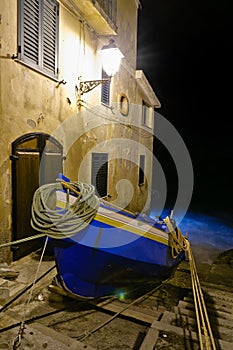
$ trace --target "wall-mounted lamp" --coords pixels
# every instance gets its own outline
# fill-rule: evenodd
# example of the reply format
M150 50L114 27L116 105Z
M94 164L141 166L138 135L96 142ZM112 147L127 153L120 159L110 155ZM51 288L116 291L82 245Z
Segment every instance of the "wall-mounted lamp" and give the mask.
M80 96L92 90L100 84L104 84L107 81L111 80L112 77L118 72L123 55L119 49L116 46L113 39L111 39L108 45L103 46L100 52L101 53L102 65L103 70L104 70L109 77L110 78L98 80L84 81L81 80L81 77L77 78L79 79L79 83L75 87L77 95Z
M108 45L103 46L101 50L102 61L102 65L103 69L109 77L111 77L115 75L118 71L120 66L121 60L123 58L123 54L121 52L114 43L114 39L111 39Z

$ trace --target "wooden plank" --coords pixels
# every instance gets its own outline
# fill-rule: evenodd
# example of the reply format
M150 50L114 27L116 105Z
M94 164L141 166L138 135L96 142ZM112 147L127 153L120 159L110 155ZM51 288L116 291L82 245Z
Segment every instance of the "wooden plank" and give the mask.
M120 306L120 305L113 301L107 304L102 303L96 304L96 306L108 311L114 312L115 313L119 313L120 311L121 315L123 315L134 319L137 320L150 324L156 319L158 319L160 315L160 313L154 313L154 315L151 315L140 310L139 311L140 308L136 309L138 310L132 309L124 309L127 305Z
M26 324L25 326L20 348L25 349L31 347L38 349L61 350L98 350L66 335L56 331L50 327L44 325L37 322L32 322L34 323ZM9 339L15 339L19 331L19 326L22 320L22 315L19 314L9 309L6 313L3 314L2 325L4 324L3 328L12 325L16 326L10 330L10 326L6 331L1 333L1 345L9 344ZM19 321L16 323L15 321Z
M150 328L147 333L145 338L144 339L139 349L140 350L151 350L155 349L155 346L159 336L159 331L153 328Z
M161 316L161 312L157 311L151 312L148 310L144 312L142 310L140 307L130 307L130 309L128 309L122 310L127 307L127 304L119 305L117 301L109 301L107 300L97 303L93 300L87 300L87 302L95 306L114 313L120 313L125 316L150 324L156 319L157 319ZM49 288L50 291L60 294L67 297L70 297L77 300L81 301L83 299L81 299L77 296L64 290L60 287L52 285L50 285Z

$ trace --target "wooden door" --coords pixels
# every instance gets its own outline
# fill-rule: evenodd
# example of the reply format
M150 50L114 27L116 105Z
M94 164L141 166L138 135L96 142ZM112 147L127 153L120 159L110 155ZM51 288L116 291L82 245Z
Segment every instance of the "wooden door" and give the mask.
M27 152L29 153L18 152L17 156L18 156L15 169L15 193L14 200L15 202L13 215L14 223L13 240L16 240L28 237L34 235L35 233L30 224L31 214L31 206L33 195L39 184L39 172L40 158L38 152ZM37 239L22 243L16 246L13 246L14 258L15 259L19 258L37 249L41 246L41 240Z
M31 206L34 192L40 185L51 182L55 182L59 172L62 172L62 146L55 140L46 134L40 133L33 133L24 135L15 141L12 145L12 185L13 211L12 215L13 223L13 241L28 237L38 233L33 230L30 223L31 219ZM13 255L13 259L16 260L41 247L42 243L42 239L35 239L37 240L32 240L12 246Z

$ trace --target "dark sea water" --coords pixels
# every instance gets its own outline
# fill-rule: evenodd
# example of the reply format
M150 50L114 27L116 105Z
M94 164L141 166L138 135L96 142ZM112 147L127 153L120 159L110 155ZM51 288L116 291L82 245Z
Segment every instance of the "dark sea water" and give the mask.
M218 212L213 216L209 214L201 213L192 211L188 211L178 225L184 235L188 232L188 237L195 259L197 263L203 263L212 264L216 257L222 252L233 248L233 222L232 218L229 213L223 212ZM170 213L170 210L165 209L161 216L164 217ZM152 208L150 216L154 216L155 211ZM176 213L174 213L173 217L176 221Z
M212 263L217 256L222 252L233 248L233 224L228 215L225 219L223 213L216 213L216 216L207 215L200 213L188 212L184 218L181 222L179 226L183 233L188 232L188 237L195 257L197 262L206 263Z

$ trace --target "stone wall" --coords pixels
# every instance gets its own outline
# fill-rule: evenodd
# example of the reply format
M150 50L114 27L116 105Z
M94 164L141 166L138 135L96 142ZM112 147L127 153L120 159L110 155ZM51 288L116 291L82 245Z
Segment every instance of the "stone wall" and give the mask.
M108 42L108 38L98 36L88 24L80 20L81 16L67 8L64 1L60 1L59 48L59 79L56 81L27 66L16 58L11 57L17 53L17 0L0 0L1 27L0 50L0 122L1 126L0 147L0 244L12 241L12 195L11 152L12 143L19 137L30 132L41 132L53 135L64 145L64 154L68 157L64 163L64 174L75 180L90 180L90 162L83 160L91 149L98 149L112 154L112 160L109 166L109 191L114 201L117 197L115 185L122 179L126 179L121 184L122 202L131 210L141 211L144 207L148 209L150 200L151 172L151 158L147 164L147 182L144 187L139 188L137 182L138 166L133 156L138 157L138 150L129 146L120 150L117 144L112 149L111 139L123 140L128 139L134 141L136 146L139 142L144 143L151 153L153 137L143 137L137 129L129 127L132 122L139 126L142 100L146 98L138 88L135 78L136 58L137 14L137 4L134 0L125 2L121 0L119 4L117 24L119 33L115 39L125 56L119 72L112 80L111 87L111 99L114 109L110 109L101 105L100 100L101 85L84 96L81 106L77 106L75 87L79 76L86 80L101 79L101 64L98 52L101 47ZM139 106L136 114L132 113L126 118L119 113L119 100L122 93L128 97L130 106ZM0 261L9 263L12 259L10 248L0 249ZM128 202L128 181L132 183L134 190L133 197ZM73 144L69 143L73 137ZM128 152L132 155L127 158ZM120 160L120 154L124 159Z

